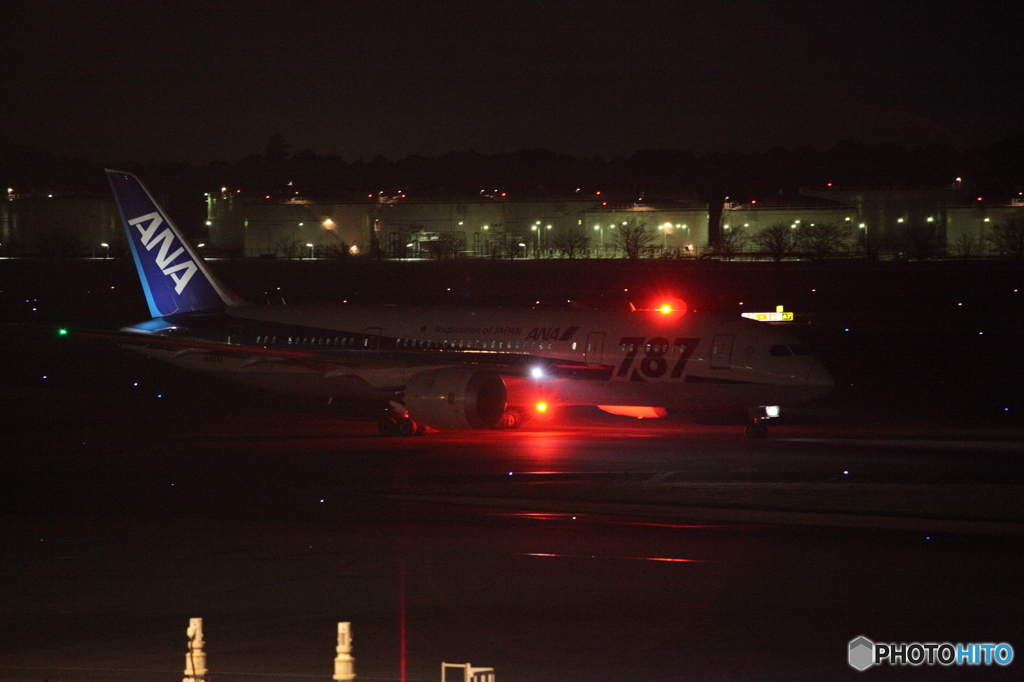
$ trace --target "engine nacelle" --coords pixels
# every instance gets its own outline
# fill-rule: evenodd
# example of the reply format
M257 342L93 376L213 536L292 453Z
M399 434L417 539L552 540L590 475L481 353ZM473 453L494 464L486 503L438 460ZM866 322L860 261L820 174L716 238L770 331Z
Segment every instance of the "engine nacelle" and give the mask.
M499 422L505 410L507 394L503 380L496 374L471 367L462 367L422 371L410 380L405 391L405 407L413 421L430 427L442 429L492 428Z

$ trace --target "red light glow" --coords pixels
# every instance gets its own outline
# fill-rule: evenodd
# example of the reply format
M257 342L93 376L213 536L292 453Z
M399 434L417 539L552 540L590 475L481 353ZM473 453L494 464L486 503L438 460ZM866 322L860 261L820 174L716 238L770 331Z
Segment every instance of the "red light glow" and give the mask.
M535 407L538 413L543 413L547 412L548 408L548 404L542 401L537 403Z
M665 408L650 406L620 406L598 405L598 409L610 414L621 416L633 417L638 419L651 418L663 418L668 414Z
M654 311L666 316L673 315L682 315L686 313L688 309L687 303L683 300L670 293L661 293L658 298L653 301L651 307L642 309Z

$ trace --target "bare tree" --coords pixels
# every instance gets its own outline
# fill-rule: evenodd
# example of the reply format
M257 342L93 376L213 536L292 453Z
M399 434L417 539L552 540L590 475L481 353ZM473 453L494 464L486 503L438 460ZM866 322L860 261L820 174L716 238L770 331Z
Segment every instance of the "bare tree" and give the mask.
M585 255L591 241L591 237L581 228L577 227L566 230L557 232L552 240L552 246L569 259L573 259L578 255Z
M918 260L925 260L936 257L939 253L938 232L935 223L926 223L921 225L909 225L905 227L902 236L902 247L909 257Z
M337 230L326 230L327 239L327 243L321 245L321 252L325 258L346 258L352 255L352 251L353 245L341 237Z
M520 255L525 246L521 246L521 239L518 235L504 233L502 234L493 234L488 242L488 252L491 259L496 260L504 258L513 259Z
M880 229L869 230L867 227L858 229L856 243L858 251L861 255L870 260L878 260L881 254L889 244L889 240L885 236Z
M633 260L639 259L642 251L654 241L656 236L649 227L646 221L634 219L616 227L611 241L613 247L622 251L628 259Z
M981 246L981 241L973 234L969 232L960 232L956 236L950 250L951 254L964 260L967 260L980 254Z
M753 241L758 248L772 257L774 261L779 262L784 258L793 254L796 249L797 243L796 230L790 226L779 223L764 229L753 237Z
M848 225L833 223L822 223L820 224L803 224L798 229L798 238L799 248L815 260L822 260L840 253L849 243L854 228Z
M1024 211L1018 211L1008 217L1006 222L994 225L987 239L990 245L997 255L1018 260L1024 259Z
M303 247L302 243L298 239L287 237L283 237L274 243L274 253L282 256L287 259L293 259L297 258L301 255Z
M719 256L726 260L730 260L745 249L749 242L749 238L744 227L738 226L734 227L728 226L723 226L719 236L718 243L714 245L710 244L706 247L704 256Z

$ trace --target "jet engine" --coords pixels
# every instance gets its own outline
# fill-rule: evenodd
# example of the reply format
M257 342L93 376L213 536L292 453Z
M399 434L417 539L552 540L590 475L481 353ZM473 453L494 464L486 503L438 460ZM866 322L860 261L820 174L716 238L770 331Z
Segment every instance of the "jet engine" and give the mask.
M503 416L506 404L506 387L501 377L496 374L471 367L459 367L424 371L414 376L406 387L404 404L410 418L416 423L440 429L480 429L494 427Z

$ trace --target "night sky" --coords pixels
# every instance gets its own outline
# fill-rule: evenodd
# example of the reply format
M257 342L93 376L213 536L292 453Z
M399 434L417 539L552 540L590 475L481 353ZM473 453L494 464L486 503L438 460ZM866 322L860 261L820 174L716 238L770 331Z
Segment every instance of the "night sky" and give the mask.
M233 161L262 151L271 135L283 134L292 153L305 149L350 159L474 150L488 154L535 147L580 156L624 156L643 149L750 152L781 145L826 148L849 135L866 142L985 144L1024 134L1024 2L783 2L441 2L50 2L36 0L2 3L0 145L37 145L63 156L84 156L96 161Z

